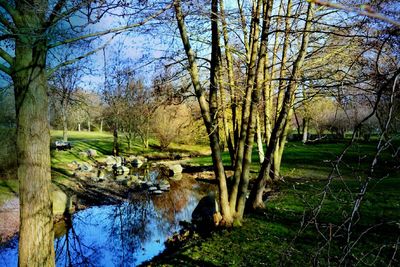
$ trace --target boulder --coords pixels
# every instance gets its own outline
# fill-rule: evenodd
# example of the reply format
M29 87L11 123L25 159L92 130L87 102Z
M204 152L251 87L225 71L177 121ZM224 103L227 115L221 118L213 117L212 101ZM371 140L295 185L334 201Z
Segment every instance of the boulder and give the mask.
M97 155L97 151L93 149L88 149L86 152L89 157L96 157Z
M111 166L116 165L117 163L116 159L112 156L108 156L105 160L106 165L110 167Z
M79 165L79 170L85 172L89 172L93 170L93 166L92 166L89 164L85 162L83 162L83 163Z
M150 192L158 190L158 188L154 186L149 187L148 189Z
M129 168L128 168L124 166L118 166L117 168L117 165L114 165L113 168L116 175L130 174L129 173Z
M152 191L152 195L153 194L159 195L163 193L163 191L159 190L156 190Z
M136 158L132 160L131 163L132 167L139 168L143 165L143 161L139 160L141 159Z
M182 166L179 164L175 164L173 165L169 165L169 176L173 176L179 174L181 174L183 170Z
M174 175L170 177L168 178L175 181L177 181L181 180L183 176L182 173L179 173Z
M58 187L53 185L52 188L52 194L53 210L53 214L56 215L61 215L65 213L65 212L69 212L73 211L72 199L59 188Z
M209 229L217 225L218 225L219 221L215 222L215 218L219 218L219 213L218 204L214 193L210 193L210 194L202 198L194 210L192 214L192 221L196 226L205 229L203 230Z
M170 183L166 180L161 180L159 184L159 189L163 191L168 191L170 188Z
M123 162L124 161L122 157L115 157L117 167L121 166Z

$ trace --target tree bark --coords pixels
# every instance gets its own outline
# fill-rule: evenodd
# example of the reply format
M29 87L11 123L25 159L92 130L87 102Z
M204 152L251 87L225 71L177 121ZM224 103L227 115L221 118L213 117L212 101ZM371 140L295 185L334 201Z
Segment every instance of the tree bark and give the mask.
M280 137L282 141L282 132L284 137L286 136L285 132L287 128L288 123L295 95L295 91L297 87L297 80L301 74L301 70L306 54L310 35L311 23L311 18L312 18L314 3L309 3L308 5L306 21L304 28L304 32L302 37L301 46L299 49L298 55L294 63L290 79L283 100L283 104L280 112L272 132L270 141L267 148L264 161L255 184L251 191L249 199L252 209L262 208L265 206L262 198L266 184L271 180L270 174L273 161L275 160L273 156L277 149L281 149L280 153L282 156L284 145L284 143L279 145ZM280 165L280 161L276 163ZM277 159L280 160L281 156Z
M17 138L18 172L20 196L20 218L19 241L19 266L55 266L55 261L53 240L54 236L51 194L50 147L50 134L48 118L48 89L45 69L47 48L45 39L37 38L38 34L31 34L34 28L39 34L44 17L44 13L32 9L30 3L23 1L16 1L19 17L16 23L20 30L15 45L15 60L11 76L14 84L17 121Z
M244 156L246 139L247 134L249 126L249 121L252 98L252 94L256 77L257 59L259 47L259 36L260 28L259 30L260 15L262 4L262 0L259 0L255 3L256 7L253 7L252 20L251 24L252 26L251 31L251 35L255 35L251 38L250 36L251 42L250 60L248 64L248 73L246 85L246 91L243 105L242 110L242 114L240 134L239 140L237 146L236 158L234 175L233 180L233 185L230 194L230 208L233 213L236 209L237 201L239 190L239 186L241 181Z
M119 155L119 151L118 134L118 123L114 123L113 130L113 154L114 156L118 156Z
M206 127L210 142L210 146L212 153L212 157L214 169L214 172L218 181L219 195L219 204L221 208L221 212L223 224L229 226L233 224L233 218L229 207L228 194L226 179L219 143L219 139L217 134L214 130L214 125L210 113L210 109L205 98L205 94L203 89L200 84L198 68L196 60L195 53L191 47L184 20L184 17L181 6L181 2L178 0L174 2L175 14L177 21L180 34L187 58L189 62L189 71L194 89L198 100L202 115L202 117ZM213 10L218 6L216 0L213 0L212 5L212 11L216 17L217 13ZM216 19L212 17L212 22L216 23ZM215 25L211 27L214 29Z
M67 115L66 106L63 102L61 105L62 120L63 124L63 141L66 142L68 141L68 130Z

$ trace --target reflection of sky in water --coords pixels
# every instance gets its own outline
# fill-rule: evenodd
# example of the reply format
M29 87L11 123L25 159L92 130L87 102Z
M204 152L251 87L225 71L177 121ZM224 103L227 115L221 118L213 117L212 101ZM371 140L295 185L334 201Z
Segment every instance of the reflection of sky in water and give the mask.
M89 208L73 215L71 228L62 237L55 239L56 258L57 266L134 266L157 255L164 250L164 242L168 236L179 230L179 221L191 219L191 214L198 202L200 196L196 189L192 190L190 185L187 189L171 184L171 191L160 196L153 196L145 194L135 194L132 201L116 205L101 206ZM0 247L0 266L17 266L17 237L10 243L8 248Z

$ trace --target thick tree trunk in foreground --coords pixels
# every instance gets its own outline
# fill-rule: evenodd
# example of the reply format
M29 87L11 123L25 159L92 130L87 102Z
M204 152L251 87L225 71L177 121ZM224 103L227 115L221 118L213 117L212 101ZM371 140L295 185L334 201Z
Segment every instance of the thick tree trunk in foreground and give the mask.
M51 182L50 161L50 135L48 117L48 109L47 82L45 70L46 56L46 43L42 40L38 41L28 32L21 35L16 42L16 56L12 76L14 84L17 116L17 137L18 171L20 198L19 266L54 266L55 262L53 240L54 236L52 207L50 191ZM23 18L20 23L26 23L24 30L30 31L32 26L39 28L39 22L30 5L25 3L20 5L20 9L25 11Z

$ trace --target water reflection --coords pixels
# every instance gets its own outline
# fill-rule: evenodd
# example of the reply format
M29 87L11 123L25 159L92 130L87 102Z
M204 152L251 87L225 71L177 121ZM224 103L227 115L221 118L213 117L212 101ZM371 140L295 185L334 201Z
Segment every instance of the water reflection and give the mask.
M165 249L164 242L168 236L179 230L179 221L190 220L192 212L200 199L207 190L202 186L195 185L195 181L188 179L183 179L179 181L171 181L171 190L159 196L149 194L145 192L132 194L130 201L115 205L99 206L86 209L75 214L60 224L55 225L56 234L55 243L57 266L134 266L153 257ZM0 248L0 266L17 266L17 239L10 243L8 248Z

